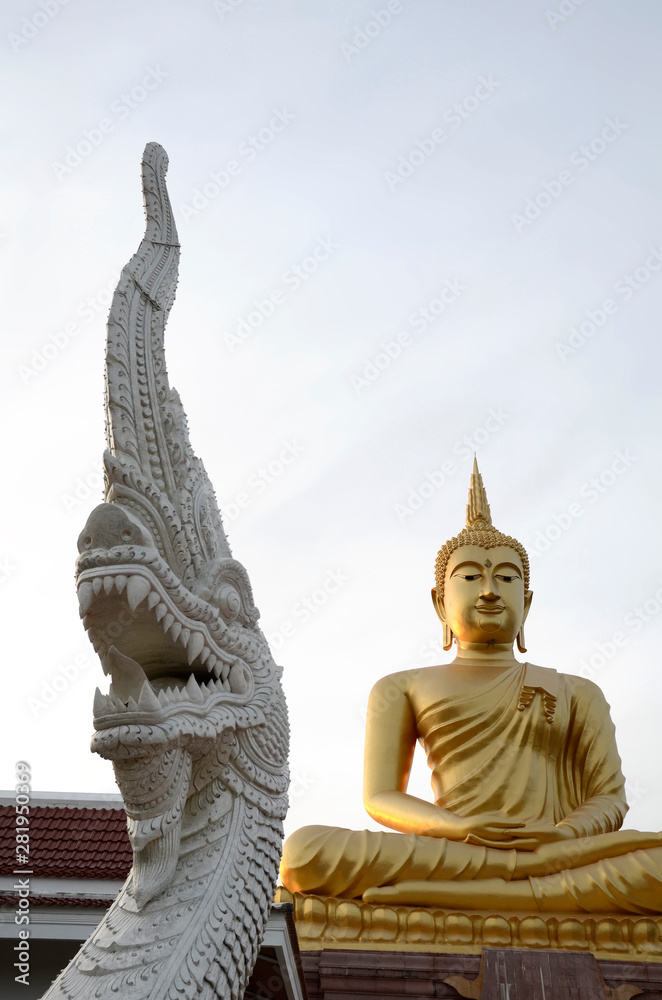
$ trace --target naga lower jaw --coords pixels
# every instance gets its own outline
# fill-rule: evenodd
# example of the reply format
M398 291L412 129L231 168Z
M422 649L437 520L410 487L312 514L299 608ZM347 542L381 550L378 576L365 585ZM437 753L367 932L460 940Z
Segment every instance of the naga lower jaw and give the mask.
M77 580L80 611L84 626L106 673L112 676L111 690L107 696L97 690L94 706L95 723L110 725L119 713L124 721L154 721L154 713L164 716L186 707L194 711L209 706L210 700L238 696L243 703L253 686L251 673L241 654L245 650L232 641L231 629L218 619L211 623L196 621L179 609L173 596L153 573L130 564L121 566L105 566L83 571ZM226 640L230 650L221 649L212 631Z
M138 662L120 652L115 646L111 646L102 659L105 674L112 676L109 694L105 695L97 688L95 692L93 711L95 724L98 729L129 722L133 724L162 721L171 715L185 709L194 713L206 713L214 701L229 701L228 696L242 696L246 691L247 673L246 667L238 660L231 667L226 678L199 680L191 673L186 680L172 676L149 679Z

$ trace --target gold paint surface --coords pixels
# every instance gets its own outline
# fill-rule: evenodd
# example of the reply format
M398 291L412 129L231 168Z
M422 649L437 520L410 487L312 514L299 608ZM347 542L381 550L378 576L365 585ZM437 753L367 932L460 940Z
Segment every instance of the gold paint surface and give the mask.
M519 542L494 529L480 472L474 465L465 530L440 549L433 602L449 643L458 647L452 663L391 674L375 684L368 705L364 766L364 804L371 817L392 832L357 831L315 826L297 830L285 844L280 874L285 888L326 901L307 911L307 925L315 929L333 919L344 942L399 940L393 917L418 906L404 934L408 943L442 940L429 908L450 909L441 937L454 948L482 946L484 934L496 943L506 939L505 914L526 913L512 939L529 947L585 947L600 953L659 949L659 919L662 915L662 833L620 830L627 809L624 780L608 705L598 687L590 680L515 659L513 646L523 649L523 625L533 600L528 585L528 558ZM407 786L417 740L423 745L431 771L433 802L407 794ZM477 919L485 928L476 944L473 928ZM549 923L552 912L565 914L560 924ZM552 926L559 943L548 945ZM480 910L473 922L461 914ZM592 924L585 915L601 915Z
M431 951L449 953L478 954L485 947L507 947L592 952L597 959L662 962L662 917L640 917L635 915L539 913L485 913L468 909L462 912L433 907L379 906L372 904L289 892L279 886L275 902L293 902L299 946L303 951L331 948L383 951Z

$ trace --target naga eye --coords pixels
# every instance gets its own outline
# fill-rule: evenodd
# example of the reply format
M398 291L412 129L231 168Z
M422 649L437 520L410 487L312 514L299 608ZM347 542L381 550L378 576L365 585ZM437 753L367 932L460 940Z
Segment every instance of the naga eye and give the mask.
M131 539L132 535L131 531L127 527L122 533L122 535L123 539L127 540L127 541Z
M219 609L224 618L231 620L235 619L241 610L241 598L237 590L231 584L227 583L222 585L218 593L218 601Z

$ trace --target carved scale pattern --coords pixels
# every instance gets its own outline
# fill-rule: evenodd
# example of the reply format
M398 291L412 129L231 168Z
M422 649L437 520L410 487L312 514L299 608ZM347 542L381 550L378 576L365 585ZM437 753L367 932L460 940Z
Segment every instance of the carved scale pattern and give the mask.
M165 185L166 153L152 142L146 148L142 166L147 228L140 247L121 275L109 316L106 364L106 504L92 514L80 539L87 538L77 564L77 583L83 621L101 658L109 656L109 636L117 634L118 621L127 624L114 643L132 653L122 655L123 668L143 682L142 655L151 680L127 699L97 694L92 750L112 761L126 807L135 863L129 878L101 924L45 995L48 1000L227 1000L242 997L262 938L276 885L287 799L288 724L280 676L260 629L246 571L231 555L212 488L201 461L192 453L185 416L177 392L168 385L163 344L165 323L175 295L179 251L177 234ZM125 513L124 536L104 514L119 507ZM95 519L106 526L100 536L91 526Z

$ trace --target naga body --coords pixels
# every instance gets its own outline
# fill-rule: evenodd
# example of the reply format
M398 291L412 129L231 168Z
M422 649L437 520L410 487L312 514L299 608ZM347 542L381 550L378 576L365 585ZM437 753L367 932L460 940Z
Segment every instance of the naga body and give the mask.
M76 578L81 618L110 682L109 694L95 693L93 750L112 762L126 810L134 863L125 886L92 936L48 991L44 998L148 1000L240 998L256 957L273 897L282 845L282 821L286 812L288 727L280 674L261 631L247 572L232 556L209 479L190 445L186 420L177 392L169 386L163 348L164 327L176 292L179 244L165 183L168 156L158 144L147 145L142 166L147 229L139 249L121 274L109 316L106 361L106 500L92 512L80 536Z

